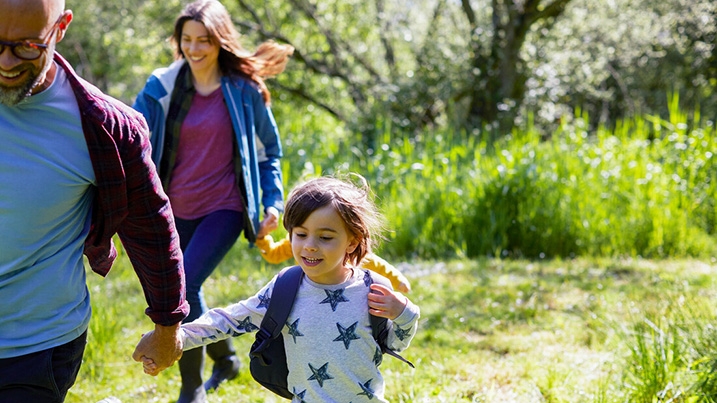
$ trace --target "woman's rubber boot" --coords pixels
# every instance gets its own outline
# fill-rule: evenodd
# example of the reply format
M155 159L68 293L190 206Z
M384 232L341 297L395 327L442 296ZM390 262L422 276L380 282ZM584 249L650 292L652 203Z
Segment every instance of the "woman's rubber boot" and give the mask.
M214 360L213 369L210 379L205 382L204 387L206 391L212 391L218 388L222 382L236 378L239 373L240 365L240 360L236 355L232 344L231 339L226 339L206 346L207 355Z
M206 403L206 393L203 386L202 375L204 356L204 348L197 348L184 351L180 360L178 361L182 384L179 397L176 403Z

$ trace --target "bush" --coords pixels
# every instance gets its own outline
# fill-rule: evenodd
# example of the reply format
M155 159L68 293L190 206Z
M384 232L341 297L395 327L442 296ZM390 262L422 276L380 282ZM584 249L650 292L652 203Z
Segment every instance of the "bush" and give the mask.
M587 256L704 257L717 255L715 237L717 182L717 169L712 151L716 149L713 124L709 122L689 121L685 113L675 110L669 121L648 117L621 122L613 131L601 127L595 134L588 134L588 117L580 116L570 124L564 124L546 140L530 127L517 131L491 146L456 131L426 132L414 139L394 133L389 127L379 134L376 148L362 150L341 140L341 132L332 138L302 134L303 141L292 140L292 144L302 144L302 152L287 155L287 183L290 188L300 177L349 171L362 173L373 187L392 230L382 252L390 256L433 258L490 256L536 258Z

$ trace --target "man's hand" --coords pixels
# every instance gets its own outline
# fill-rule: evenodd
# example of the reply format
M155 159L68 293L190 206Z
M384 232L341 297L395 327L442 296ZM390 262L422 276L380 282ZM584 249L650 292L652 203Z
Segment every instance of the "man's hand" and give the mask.
M168 326L155 325L155 330L145 334L137 345L132 357L136 361L143 362L144 372L150 375L155 376L165 369L173 365L182 356L183 344L179 331L180 325L178 322L176 325Z

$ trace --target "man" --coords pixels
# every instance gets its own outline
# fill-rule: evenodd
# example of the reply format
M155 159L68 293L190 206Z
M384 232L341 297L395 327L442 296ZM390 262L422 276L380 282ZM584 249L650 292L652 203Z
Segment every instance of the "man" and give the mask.
M62 402L77 376L83 355L90 314L90 304L82 258L84 252L94 272L106 275L117 255L111 236L118 233L143 287L148 306L146 313L156 325L150 340L138 344L132 358L151 357L165 369L181 356L182 346L177 327L189 310L185 297L182 257L170 206L152 163L146 123L140 115L78 77L65 60L55 52L56 43L62 40L72 19L72 11L64 9L64 0L0 0L0 205L0 383L0 402Z

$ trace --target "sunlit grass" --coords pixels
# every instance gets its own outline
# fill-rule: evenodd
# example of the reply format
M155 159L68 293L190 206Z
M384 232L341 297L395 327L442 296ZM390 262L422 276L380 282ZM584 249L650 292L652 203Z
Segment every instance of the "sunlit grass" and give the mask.
M587 116L577 115L546 139L528 126L491 146L450 128L414 136L386 131L377 135L376 149L364 150L347 140L348 133L312 128L299 119L282 119L285 156L282 165L287 190L306 176L352 171L366 176L387 219L387 239L378 252L405 272L415 288L410 297L423 308L420 330L406 356L418 365L415 370L387 357L382 367L387 379L387 396L391 402L712 402L717 394L717 331L715 327L717 232L717 177L715 124L675 109L669 118L643 117L621 122L612 131L602 128L588 134ZM176 366L152 379L129 357L140 335L153 326L144 314L144 296L124 255L106 280L89 274L94 313L81 375L67 402L93 402L114 394L125 402L145 401L172 402L178 396L179 376ZM204 286L209 306L225 305L255 293L281 266L267 264L241 240ZM244 367L239 378L210 396L210 402L279 402L278 398L258 387ZM252 337L233 339L245 363Z
M387 398L393 402L693 402L702 393L714 393L715 334L713 306L717 296L715 263L689 260L589 259L540 261L492 260L436 262L394 262L411 280L415 290L409 295L423 310L418 334L404 355L416 364L415 370L387 356L381 368L387 379ZM87 354L77 383L68 397L68 402L94 402L111 395L124 401L173 402L177 397L180 381L176 365L155 378L143 374L140 366L129 357L141 334L153 326L143 314L144 304L140 289L124 256L106 280L92 274L89 279L94 309ZM211 305L228 304L253 293L279 268L257 259L257 253L241 241L206 284L205 293ZM247 371L247 353L253 338L244 336L233 339L244 365L239 377L210 396L210 402L281 402L254 382Z

